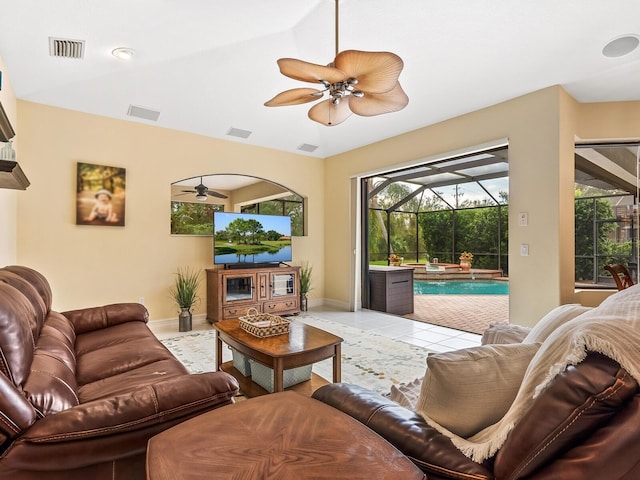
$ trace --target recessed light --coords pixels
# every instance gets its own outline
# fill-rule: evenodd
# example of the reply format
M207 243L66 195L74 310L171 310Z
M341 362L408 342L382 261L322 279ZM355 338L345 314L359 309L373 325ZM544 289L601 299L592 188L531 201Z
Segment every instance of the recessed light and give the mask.
M129 60L134 56L134 52L131 48L119 47L121 48L117 48L112 51L112 55L117 58L123 60Z
M640 43L639 37L635 35L625 35L614 39L607 43L603 49L602 52L605 57L612 58L620 57L628 54L634 51Z

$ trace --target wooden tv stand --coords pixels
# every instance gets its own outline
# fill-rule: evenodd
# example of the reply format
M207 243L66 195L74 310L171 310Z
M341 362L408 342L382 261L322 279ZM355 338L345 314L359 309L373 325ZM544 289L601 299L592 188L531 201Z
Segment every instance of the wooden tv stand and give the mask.
M270 268L222 269L206 269L207 320L212 323L225 319L237 318L246 314L249 308L254 308L260 313L270 313L278 315L299 313L299 275L300 267L274 267Z

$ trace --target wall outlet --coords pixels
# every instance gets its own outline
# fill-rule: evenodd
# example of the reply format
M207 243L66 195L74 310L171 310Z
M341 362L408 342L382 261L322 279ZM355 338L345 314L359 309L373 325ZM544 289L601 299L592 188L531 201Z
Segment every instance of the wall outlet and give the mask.
M143 297L139 297L138 299L138 303L142 304L143 306L145 303L145 298Z

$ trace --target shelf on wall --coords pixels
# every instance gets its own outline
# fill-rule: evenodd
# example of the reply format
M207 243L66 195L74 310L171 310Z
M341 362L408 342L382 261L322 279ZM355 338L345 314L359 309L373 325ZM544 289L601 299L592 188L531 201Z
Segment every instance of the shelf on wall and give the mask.
M0 188L5 189L13 189L26 190L30 183L18 163L12 160L0 159ZM1 103L0 104L0 142L7 142L16 135Z
M31 184L16 161L0 160L0 188L5 189L14 189L25 190Z
M6 142L15 136L15 132L13 129L4 109L0 102L0 142Z

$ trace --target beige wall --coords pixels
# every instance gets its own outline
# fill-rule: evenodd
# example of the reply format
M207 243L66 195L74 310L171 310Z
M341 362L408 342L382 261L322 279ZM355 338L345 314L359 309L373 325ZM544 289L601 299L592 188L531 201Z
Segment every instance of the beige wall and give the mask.
M110 119L19 101L18 129L21 133L20 161L33 185L18 197L18 262L40 269L52 282L57 310L144 298L153 319L171 318L177 313L167 296L174 270L180 266L210 266L211 250L209 238L169 236L169 183L188 177L211 173L236 173L268 178L307 197L308 237L294 238L294 262L308 260L314 266L314 297L348 308L360 293L355 289L358 257L354 255L357 229L357 177L380 170L386 170L508 139L510 163L510 306L512 322L530 326L555 305L577 301L573 287L573 139L640 138L640 102L579 105L561 87L553 87L327 159L322 160L177 132L141 124ZM124 228L75 226L74 221L75 166L77 161L126 167L127 171L127 224ZM518 212L529 213L529 227L517 227ZM528 243L531 255L522 258L519 254L520 243ZM196 313L204 313L204 299Z
M17 263L17 204L18 196L25 193L20 191L5 189L0 189L0 265L5 265ZM16 133L18 133L17 125L16 104L16 98L9 77L2 59L0 57L0 70L2 73L2 84L0 92L0 101ZM17 155L17 160L20 161L20 157L18 149L18 136L14 137L14 145Z
M173 131L139 123L111 119L22 101L18 101L21 138L21 163L32 184L18 202L18 261L41 271L53 285L55 309L62 310L125 301L136 301L143 296L152 319L176 318L177 310L168 296L176 268L185 266L212 267L211 237L171 236L169 232L170 183L181 179L202 174L222 173L247 174L273 180L308 198L309 236L293 238L294 263L307 260L314 268L312 297L322 298L324 278L323 236L324 201L323 160ZM126 227L75 226L75 205L76 165L78 161L126 168ZM195 313L205 313L206 304L203 288L202 300Z
M574 175L574 139L577 134L593 136L602 131L603 136L619 136L633 129L627 122L633 117L636 137L640 137L640 119L629 112L638 111L637 103L616 104L609 110L607 105L584 109L559 87L551 87L497 105L327 159L326 169L325 248L327 279L324 296L348 306L353 293L352 280L357 262L346 239L352 237L355 211L345 208L356 195L351 179L377 171L420 163L426 159L466 150L501 139L508 139L510 171L509 247L510 261L510 313L512 322L531 326L554 306L574 301L573 179ZM592 119L579 116L624 117L624 122L604 122L611 128L585 127L594 123ZM529 226L519 228L517 218L518 212L528 212ZM520 257L520 244L529 244L529 257ZM625 125L624 132L610 126L619 123Z

